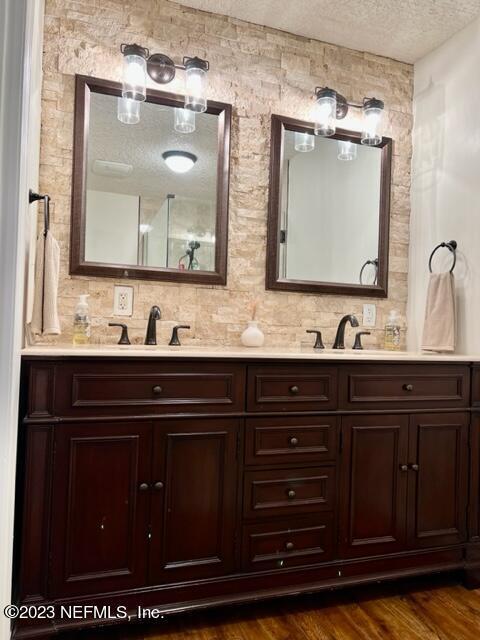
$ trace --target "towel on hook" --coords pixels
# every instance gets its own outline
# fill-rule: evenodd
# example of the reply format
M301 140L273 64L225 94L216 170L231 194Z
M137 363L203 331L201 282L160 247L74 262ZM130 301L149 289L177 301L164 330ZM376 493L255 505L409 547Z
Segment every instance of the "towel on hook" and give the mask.
M453 272L445 272L443 273L431 273L428 287L423 333L421 349L431 351L455 351L455 289Z
M36 335L57 335L61 333L57 305L57 298L59 277L60 249L57 241L48 230L45 235L42 231L37 241L36 253L33 307L31 325L32 332Z

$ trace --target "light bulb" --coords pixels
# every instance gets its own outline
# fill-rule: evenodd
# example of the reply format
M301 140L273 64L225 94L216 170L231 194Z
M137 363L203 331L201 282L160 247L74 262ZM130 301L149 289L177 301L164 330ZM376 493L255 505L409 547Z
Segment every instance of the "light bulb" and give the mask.
M180 133L186 134L191 133L195 131L195 112L189 109L183 108L174 108L174 130Z
M135 44L130 45L122 45L121 49L124 56L123 65L123 78L122 95L124 98L131 99L138 101L144 101L146 98L146 59L148 50Z
M139 122L140 118L140 101L122 97L119 97L117 101L117 116L119 121L125 124L135 124Z
M195 57L195 58L186 59L185 65L186 85L185 108L195 112L205 112L207 108L206 90L207 86L206 72L208 71L208 62Z
M185 173L191 170L197 160L197 156L188 152L171 150L163 153L162 156L170 170L176 173Z
M304 132L295 132L294 139L294 147L297 152L309 152L313 150L315 146L315 140L314 135Z
M381 100L372 98L364 100L363 113L363 122L361 143L370 146L375 146L381 143L382 137L380 130L384 104Z
M315 131L315 135L325 136L325 137L334 135L336 130L336 121L337 101L336 92L326 87L317 90L316 106L314 111Z

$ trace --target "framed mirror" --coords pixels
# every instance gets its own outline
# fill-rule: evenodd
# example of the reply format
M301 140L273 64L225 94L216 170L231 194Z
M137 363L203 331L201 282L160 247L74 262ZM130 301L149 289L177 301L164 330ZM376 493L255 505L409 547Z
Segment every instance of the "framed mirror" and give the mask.
M71 274L212 284L226 284L231 105L209 101L206 112L196 113L184 109L184 97L148 89L146 102L125 101L121 97L121 83L77 75L76 80L70 264Z
M360 133L337 129L336 134L330 137L313 136L314 124L274 115L272 120L270 182L266 287L270 289L361 296L387 297L388 283L388 260L392 140L384 137L378 147L362 146Z

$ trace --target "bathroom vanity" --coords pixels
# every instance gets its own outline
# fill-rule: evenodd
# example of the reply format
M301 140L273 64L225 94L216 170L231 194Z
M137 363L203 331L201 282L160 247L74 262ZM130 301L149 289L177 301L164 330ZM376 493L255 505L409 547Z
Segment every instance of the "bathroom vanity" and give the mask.
M467 357L353 353L276 352L267 350L144 349L126 348L98 349L27 348L23 357L23 397L20 448L17 587L18 604L124 606L135 618L138 606L160 608L166 615L192 609L450 570L463 570L467 585L480 586L479 489L480 366ZM63 629L99 624L94 618L84 620L55 620L19 621L15 637L38 637Z

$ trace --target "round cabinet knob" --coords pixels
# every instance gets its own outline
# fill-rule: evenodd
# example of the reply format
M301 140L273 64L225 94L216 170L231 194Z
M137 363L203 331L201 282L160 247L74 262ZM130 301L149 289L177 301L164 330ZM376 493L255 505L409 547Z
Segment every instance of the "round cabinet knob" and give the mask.
M294 499L296 496L296 492L292 489L291 489L287 491L287 497L290 499Z
M411 469L417 472L419 469L419 465L417 464L411 464Z
M403 387L404 390L408 392L414 391L413 390L413 385L411 384L404 384Z
M152 390L155 395L159 395L161 394L163 390L161 386L157 385L153 387Z
M289 541L285 545L285 549L288 551L292 551L294 548L294 543Z
M298 445L298 438L294 437L291 437L289 440L290 445L294 447Z
M404 464L403 464L400 465L400 469L403 473L404 472L408 471L408 465Z
M139 490L142 491L147 491L149 489L149 485L146 483L141 483L139 486Z
M296 395L299 393L299 387L296 385L294 385L290 387L289 390L291 394Z
M162 490L164 487L164 483L160 481L154 484L154 489L158 491Z
M277 566L280 568L282 568L284 565L284 561L282 560L278 560L277 562Z

